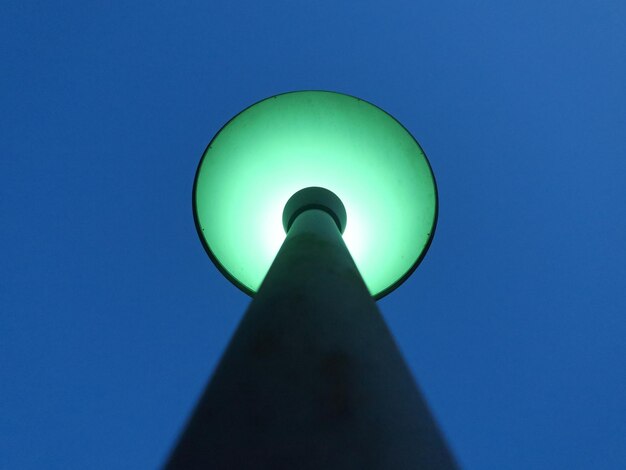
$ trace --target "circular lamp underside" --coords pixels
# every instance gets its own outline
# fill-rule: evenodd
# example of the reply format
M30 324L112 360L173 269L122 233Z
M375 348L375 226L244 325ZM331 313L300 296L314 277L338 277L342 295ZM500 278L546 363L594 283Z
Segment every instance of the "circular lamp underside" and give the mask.
M431 242L437 220L437 193L434 177L424 152L408 131L390 115L370 103L348 95L322 91L302 91L277 95L254 104L230 120L211 141L200 162L195 179L193 197L196 226L206 250L219 269L236 285L251 296L257 291L286 236L282 222L283 208L292 195L301 189L314 186L328 189L340 198L348 214L343 238L372 296L380 298L402 283L418 265Z

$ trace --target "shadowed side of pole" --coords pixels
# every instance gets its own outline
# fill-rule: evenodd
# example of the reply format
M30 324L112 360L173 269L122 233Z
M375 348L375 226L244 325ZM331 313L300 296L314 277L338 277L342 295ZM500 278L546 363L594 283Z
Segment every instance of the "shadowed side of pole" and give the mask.
M345 245L333 218L326 212L312 208L297 216L283 245L230 343L167 465L166 469L326 469L445 469L457 467Z

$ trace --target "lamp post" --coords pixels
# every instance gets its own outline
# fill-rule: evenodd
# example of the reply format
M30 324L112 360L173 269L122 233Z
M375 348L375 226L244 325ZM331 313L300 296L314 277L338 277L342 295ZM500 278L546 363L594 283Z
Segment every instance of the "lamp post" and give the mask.
M455 468L455 463L374 302L399 285L416 267L431 242L437 215L436 187L427 159L416 141L398 122L380 109L357 98L330 92L308 91L279 95L258 103L240 113L219 132L208 147L199 166L194 187L194 213L199 234L212 260L237 286L254 297L166 466L171 469L388 469Z

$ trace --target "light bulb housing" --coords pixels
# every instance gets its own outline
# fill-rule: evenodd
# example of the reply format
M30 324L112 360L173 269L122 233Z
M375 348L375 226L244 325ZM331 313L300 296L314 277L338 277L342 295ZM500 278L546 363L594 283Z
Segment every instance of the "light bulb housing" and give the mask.
M221 272L239 288L251 296L257 291L284 239L283 212L287 201L300 190L311 187L327 188L341 200L347 214L344 240L372 296L379 299L399 286L421 262L432 241L437 221L438 207L437 187L431 167L419 143L395 118L373 104L352 96L328 91L297 91L274 96L253 104L226 123L210 142L199 163L193 187L193 209L196 228L207 253Z

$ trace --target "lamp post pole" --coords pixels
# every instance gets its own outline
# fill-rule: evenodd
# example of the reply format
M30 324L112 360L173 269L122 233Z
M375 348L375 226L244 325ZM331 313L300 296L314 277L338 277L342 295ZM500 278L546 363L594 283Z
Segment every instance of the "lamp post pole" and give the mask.
M229 345L166 466L167 469L403 469L442 469L457 468L402 357L341 236L341 216L334 207L301 204L292 211L293 221L283 244Z

